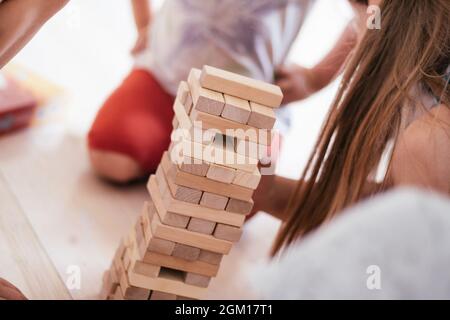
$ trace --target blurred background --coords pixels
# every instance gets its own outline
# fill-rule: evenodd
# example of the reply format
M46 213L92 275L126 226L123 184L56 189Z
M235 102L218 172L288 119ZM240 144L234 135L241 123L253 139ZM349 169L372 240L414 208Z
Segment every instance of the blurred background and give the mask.
M137 38L129 0L73 0L47 24L17 57L5 68L5 72L13 73L16 77L25 81L31 77L33 86L46 98L38 110L37 118L30 129L0 138L0 183L4 183L31 225L40 243L63 280L67 277L67 268L71 265L79 265L83 273L83 287L70 293L77 298L94 298L100 287L102 272L108 267L119 240L139 213L143 202L147 197L144 185L121 188L107 185L93 176L88 165L84 138L98 110L105 99L129 71L134 63L129 51ZM293 111L293 130L287 135L277 173L291 177L298 177L308 157L338 84L338 80L323 91L307 100L289 106ZM346 0L318 0L290 54L288 61L311 67L322 58L333 45L352 16L352 12ZM246 285L240 279L244 278L248 266L266 259L268 250L278 227L278 222L264 214L260 214L247 225L243 238L226 260L219 276L212 284L211 297L227 298L236 296L236 289ZM16 261L8 261L7 249L2 248L0 235L0 276L7 277L29 294L23 279L13 271ZM164 0L153 0L156 10ZM230 283L229 273L237 274Z

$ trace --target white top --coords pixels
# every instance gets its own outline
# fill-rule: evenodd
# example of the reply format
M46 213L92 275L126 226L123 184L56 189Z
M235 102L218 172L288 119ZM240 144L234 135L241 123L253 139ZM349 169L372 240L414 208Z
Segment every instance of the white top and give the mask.
M252 280L261 298L272 299L448 299L450 295L450 284L448 280L450 261L450 198L412 189L397 189L356 206L344 212L336 219L296 245L292 246L280 260L252 270Z
M166 0L161 9L155 16L151 36L149 49L136 58L136 66L149 69L161 83L169 93L174 94L180 81L187 79L189 71L193 66L199 68L207 64L269 82L273 81L274 69L284 61L292 44L296 37L314 0Z

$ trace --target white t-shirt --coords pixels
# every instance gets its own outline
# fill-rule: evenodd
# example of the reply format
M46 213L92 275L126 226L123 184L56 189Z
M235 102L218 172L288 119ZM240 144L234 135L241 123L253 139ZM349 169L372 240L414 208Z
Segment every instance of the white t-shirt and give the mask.
M297 35L314 0L166 0L161 9L156 15L153 23L149 49L136 58L136 66L149 69L168 92L175 95L179 82L186 79L191 68L195 67L199 68L207 64L269 82L273 81L274 69L284 62L290 48Z

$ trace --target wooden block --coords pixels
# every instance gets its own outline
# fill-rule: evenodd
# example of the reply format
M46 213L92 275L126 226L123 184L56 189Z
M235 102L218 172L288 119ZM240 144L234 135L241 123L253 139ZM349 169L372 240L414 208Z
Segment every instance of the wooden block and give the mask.
M190 217L188 216L182 215L175 213L169 212L163 207L157 207L156 211L159 215L159 217L162 223L171 226L185 229L189 223ZM161 204L157 199L156 201L153 199L159 197L160 191L155 187L148 185L148 190L151 197L152 201L155 206L161 206ZM149 184L156 183L156 178L154 177L149 179ZM164 178L160 178L160 179L164 181Z
M251 109L251 113L247 125L262 129L266 129L271 130L274 126L276 121L276 117L275 113L273 109L254 102L250 102Z
M177 119L175 116L172 122L172 126L174 130L178 128L179 124Z
M248 215L252 210L254 205L253 200L249 201L244 201L237 199L230 199L227 206L226 211L230 212L244 215Z
M163 224L159 221L158 215L154 215L153 220L151 225L153 234L156 238L165 239L177 243L184 244L190 246L223 254L227 254L231 251L232 244L231 242L219 239L212 236L193 232L183 229L171 227Z
M239 227L243 225L245 218L242 214L227 212L223 210L219 210L203 207L199 205L178 201L171 196L170 192L166 193L163 199L161 194L155 191L153 193L154 196L153 201L158 204L158 207L165 208L163 210L176 213L183 215L194 217L210 221L232 225ZM154 180L158 177L151 177L147 188L158 189ZM160 184L164 182L159 182Z
M193 108L200 111L219 116L222 113L225 103L222 93L218 90L214 91L203 88L200 84L200 79L201 71L197 69L192 69L189 75L188 82L192 97L193 103Z
M177 99L175 99L173 107L175 115L176 118L180 127L181 128L186 130L189 131L193 128L193 125L185 108L181 102Z
M232 168L226 167L221 165L211 164L207 173L206 178L225 183L232 183L232 182L235 178L236 174L236 170Z
M191 218L191 219L188 225L187 230L204 234L211 235L215 229L216 223L214 222L196 218Z
M223 256L222 254L217 253L205 250L201 250L198 260L206 263L219 266L222 260Z
M172 253L172 256L178 258L183 259L189 261L195 261L197 260L200 253L200 249L198 248L182 244L177 243Z
M165 153L161 163L170 188L171 184L171 181L173 181L172 185L176 185L180 187L184 187L193 191L193 188L197 188L203 191L246 201L249 201L252 197L254 190L231 184L223 183L206 178L188 174L181 171L169 161L167 153ZM199 203L201 196L200 197L197 203ZM173 191L171 195L174 195Z
M177 296L177 300L183 300L187 301L191 300L195 300L197 299L181 296Z
M226 206L228 202L229 198L224 196L213 194L208 192L204 192L201 199L200 204L202 206L218 210L225 210Z
M195 188L196 187L192 188L184 186L177 184L173 176L169 176L175 172L168 172L166 167L174 167L178 169L169 159L167 151L164 155L161 165L160 165L162 169L167 182L168 188L173 197L178 200L190 203L197 204L199 203L202 196L202 191ZM186 174L192 176L192 175Z
M232 183L237 185L251 189L256 190L261 180L261 174L260 172L257 168L253 173L249 173L244 171L236 171L236 174L234 179Z
M211 279L212 278L201 275L200 275L193 273L186 273L185 278L185 283L191 285L192 285L203 288L207 288L209 285Z
M143 259L143 262L154 265L158 264L162 267L188 272L192 272L197 274L201 274L210 277L216 277L219 269L219 263L207 263L209 261L217 262L217 256L222 257L222 255L213 253L209 253L212 258L211 259L205 258L201 261L200 260L192 261L172 256L163 255L156 253L151 252L147 252Z
M169 269L162 269L159 277L157 278L146 277L135 273L131 271L128 274L128 279L130 284L136 287L144 288L150 290L155 291L160 291L177 295L178 296L184 296L199 299L203 298L206 293L206 289L190 285L184 283L183 273L174 271Z
M270 146L272 141L272 133L270 130L257 128L247 124L243 124L210 114L196 110L192 110L190 116L191 122L193 126L200 127L204 130L209 130L207 129L215 130L224 135L237 138L241 140L248 140L257 143Z
M222 112L222 117L239 123L246 124L248 122L251 112L249 101L225 94L224 97L225 102L225 106Z
M279 107L283 99L283 95L281 89L277 86L253 79L247 77L209 66L204 66L200 78L201 85L205 88L222 92L234 96L247 100L253 101L275 108Z
M237 153L231 148L225 148L220 142L216 141L209 145L205 145L191 141L186 138L182 142L182 148L185 155L195 159L228 167L252 173L257 168L258 160L241 155Z
M156 265L149 264L138 261L135 261L133 271L139 274L149 277L157 277L159 274L160 270L160 266Z
M191 93L189 92L188 92L186 100L184 104L185 109L187 114L189 115L191 111L193 106L193 102Z
M237 228L235 227L222 224L217 224L217 225L214 231L214 237L224 240L230 241L233 242L238 242L242 234L242 228Z
M257 159L260 160L264 158L268 158L270 156L269 151L270 147L260 144L245 140L237 140L236 144L235 145L235 151L236 153L253 159Z
M124 273L121 277L120 282L120 286L124 299L129 300L148 300L148 299L150 295L150 290L145 288L138 286L131 285L129 281L126 273Z
M189 87L186 81L181 81L178 88L176 98L184 105L188 96L190 93Z
M184 157L184 161L180 164L178 165L181 171L191 174L199 176L205 177L209 169L210 165L206 162L201 160L188 157Z
M174 294L167 293L159 291L152 291L151 295L150 296L150 300L177 300L177 296Z

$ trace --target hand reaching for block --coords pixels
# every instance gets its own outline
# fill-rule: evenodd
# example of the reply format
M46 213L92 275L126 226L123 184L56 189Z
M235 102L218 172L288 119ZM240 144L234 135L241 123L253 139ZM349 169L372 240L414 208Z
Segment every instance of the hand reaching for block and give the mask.
M21 293L19 289L18 289L13 285L7 281L1 278L0 279L0 300L27 300L27 298Z

